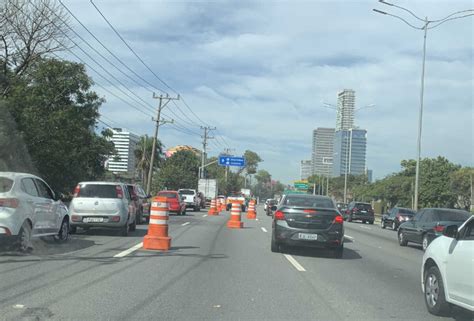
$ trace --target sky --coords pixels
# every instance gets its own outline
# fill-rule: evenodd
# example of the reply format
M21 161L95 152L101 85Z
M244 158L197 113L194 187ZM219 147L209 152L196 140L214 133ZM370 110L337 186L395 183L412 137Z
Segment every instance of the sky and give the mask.
M300 161L311 158L312 132L316 127L335 127L336 111L324 107L324 103L336 104L337 91L347 88L356 90L356 109L373 104L373 108L362 109L356 113L356 125L368 131L367 165L377 179L400 170L400 160L416 158L416 143L420 93L423 31L413 29L395 18L373 12L373 7L399 16L420 27L422 23L404 11L373 1L154 1L93 0L97 6L121 35L166 86L146 68L120 40L88 1L62 0L72 13L110 50L143 79L136 77L111 56L71 16L70 25L83 39L76 36L75 41L111 74L106 73L76 47L71 50L105 77L108 81L87 66L87 70L97 84L93 89L107 100L101 108L102 121L115 127L124 127L138 134L153 134L154 126L151 116L159 101L153 98L153 91L144 81L173 95L177 92L185 99L169 103L165 109L165 117L174 119L176 125L160 125L159 137L166 146L187 145L202 148L201 125L215 126L208 150L209 156L216 156L226 148L233 148L233 154L240 155L247 149L257 152L263 160L259 168L268 170L274 178L286 183L299 179ZM422 157L444 156L454 163L473 166L473 42L474 17L449 21L428 31L422 142ZM457 11L474 8L472 1L394 1L398 5L407 7L420 17L437 20ZM88 43L131 77L126 77L89 48ZM118 90L138 96L143 106L133 102ZM73 60L79 60L66 51L63 56Z

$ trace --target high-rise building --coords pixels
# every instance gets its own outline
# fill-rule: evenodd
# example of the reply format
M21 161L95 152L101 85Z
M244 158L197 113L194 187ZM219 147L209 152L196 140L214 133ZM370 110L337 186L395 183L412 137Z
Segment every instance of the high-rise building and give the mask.
M338 93L337 109L336 122L336 131L344 130L348 130L354 127L354 122L355 100L355 91L351 89L344 89Z
M300 167L300 178L301 180L305 180L306 179L312 175L312 160L301 160Z
M108 159L107 166L108 171L115 172L127 172L130 174L135 174L135 162L136 164L135 150L140 138L139 136L126 130L122 128L112 128L113 135L110 139L114 144L117 154L112 156Z
M312 163L313 169L312 173L316 175L320 175L327 176L331 174L332 170L332 165L335 128L323 128L319 127L313 131L312 159Z
M333 177L338 177L346 173L353 175L360 175L365 174L366 166L366 155L367 135L367 131L363 129L351 129L347 130L336 131L334 138L333 163L332 172Z
M370 183L372 183L373 179L373 170L369 169L366 169L367 181Z

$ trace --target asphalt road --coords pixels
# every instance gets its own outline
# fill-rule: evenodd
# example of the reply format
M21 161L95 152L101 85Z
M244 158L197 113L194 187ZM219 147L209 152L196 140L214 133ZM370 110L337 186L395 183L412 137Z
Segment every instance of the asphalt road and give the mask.
M263 214L263 209L258 206L258 221L249 221L243 214L244 230L230 230L225 226L230 214L225 212L218 216L207 216L205 212L189 212L187 216L170 216L171 250L167 252L147 251L137 246L142 240L148 226L142 225L128 237L122 237L113 231L92 230L74 235L68 243L59 245L49 240L36 240L32 254L27 255L5 252L0 252L0 320L239 320L442 320L465 319L471 317L464 311L455 311L452 318L437 318L427 312L422 298L419 273L423 251L417 247L401 248L396 241L396 233L389 229L383 230L377 225L345 223L345 251L342 259L335 259L326 251L290 249L287 253L279 254L270 252L271 219ZM139 249L127 251L133 247Z

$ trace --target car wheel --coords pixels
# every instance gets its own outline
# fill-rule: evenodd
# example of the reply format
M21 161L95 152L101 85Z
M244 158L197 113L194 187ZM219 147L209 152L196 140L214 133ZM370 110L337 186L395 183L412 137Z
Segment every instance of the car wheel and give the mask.
M195 213L196 212L200 211L200 207L199 206L195 206L194 209Z
M396 231L397 229L397 227L395 221L393 221L392 224L392 230Z
M348 222L352 222L352 215L349 215L348 219L347 220Z
M406 238L403 231L399 231L398 236L399 245L402 246L407 246L408 242L406 239Z
M446 315L450 311L450 306L445 297L443 281L439 270L437 266L433 266L428 269L425 275L424 283L425 301L427 308L430 313L435 315L442 316Z
M129 230L131 231L135 231L136 229L136 220L134 220L129 226Z
M422 242L422 247L423 251L427 251L426 250L428 247L430 243L428 237L426 233L423 237Z
M21 252L27 252L30 247L31 237L32 231L31 227L29 223L25 221L22 226L19 232L18 237L18 250Z
M368 222L370 223L369 224L373 225L374 223L374 221L372 220Z
M121 235L124 236L128 236L129 232L129 226L128 221L121 229Z
M381 228L384 229L385 229L385 224L384 220L381 220Z
M69 233L72 234L76 234L77 232L77 227L75 226L69 226Z
M341 245L336 248L333 250L333 254L335 258L341 258L343 257L344 247L342 243Z
M273 236L272 235L271 244L271 251L275 253L277 253L281 252L281 247L279 243L275 240Z
M68 240L69 236L69 223L67 218L64 218L62 224L61 222L61 227L57 235L54 235L53 238L56 242L65 242Z
M188 210L184 209L185 210L181 212L181 215L184 215L182 216L186 215L187 212L186 211Z

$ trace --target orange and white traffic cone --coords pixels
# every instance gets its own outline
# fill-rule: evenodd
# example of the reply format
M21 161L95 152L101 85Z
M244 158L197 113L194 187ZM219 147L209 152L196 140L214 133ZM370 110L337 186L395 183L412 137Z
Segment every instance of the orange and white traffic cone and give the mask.
M208 215L218 215L218 213L216 209L216 201L217 200L213 199L212 198L210 208L208 212Z
M231 214L230 219L227 223L227 227L230 228L234 228L239 229L243 227L243 223L241 220L241 204L237 203L232 203Z
M151 204L149 223L147 235L144 237L143 246L144 249L155 250L162 250L166 251L170 249L171 239L168 235L168 223L169 213L167 199L166 197L154 197Z
M255 202L254 200L250 200L247 213L247 219L256 219L256 215Z
M214 215L219 215L221 211L219 200L218 198L215 199L216 207L216 214Z
M221 212L226 210L225 201L225 199L221 198L219 200L220 206L220 210Z

